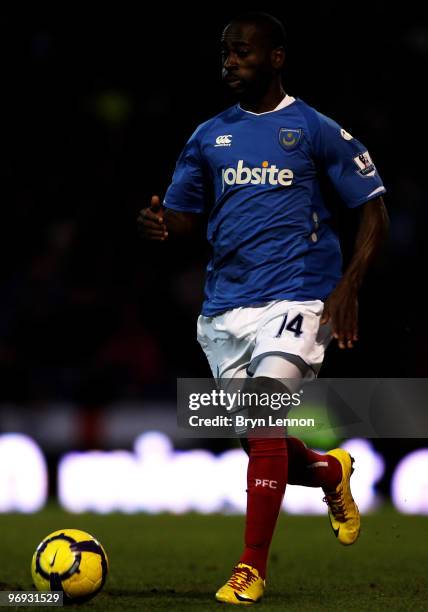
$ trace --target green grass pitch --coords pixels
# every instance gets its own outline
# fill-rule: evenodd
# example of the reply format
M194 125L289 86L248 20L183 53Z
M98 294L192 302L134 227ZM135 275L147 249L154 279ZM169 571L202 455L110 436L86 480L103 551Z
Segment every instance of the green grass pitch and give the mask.
M83 529L97 537L105 546L110 562L110 573L103 591L94 599L80 607L87 610L192 611L220 610L223 606L213 599L214 592L228 577L242 546L243 517L234 516L168 515L157 516L116 514L103 516L90 514L70 515L52 505L36 515L0 515L0 590L19 589L33 589L29 567L32 554L39 541L56 529L69 527ZM272 547L270 568L265 598L255 608L261 611L293 610L306 611L411 611L428 609L428 517L401 516L389 508L363 518L363 528L359 541L352 547L343 547L337 543L325 517L280 516Z

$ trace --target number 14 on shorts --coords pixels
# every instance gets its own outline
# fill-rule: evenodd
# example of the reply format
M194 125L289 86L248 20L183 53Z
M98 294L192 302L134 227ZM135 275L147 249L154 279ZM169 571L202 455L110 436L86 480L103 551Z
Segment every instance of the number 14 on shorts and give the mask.
M300 337L303 332L302 328L303 320L303 315L299 313L288 322L287 321L288 317L288 313L285 313L283 320L276 336L277 338L281 337L284 330L289 331L293 333L295 337Z

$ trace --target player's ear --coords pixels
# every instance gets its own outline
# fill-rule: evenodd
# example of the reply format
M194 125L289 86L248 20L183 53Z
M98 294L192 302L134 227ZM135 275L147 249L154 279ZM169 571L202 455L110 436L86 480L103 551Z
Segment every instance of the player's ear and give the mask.
M285 58L285 52L284 48L281 46L272 50L271 55L271 59L272 65L275 69L279 69L283 66Z

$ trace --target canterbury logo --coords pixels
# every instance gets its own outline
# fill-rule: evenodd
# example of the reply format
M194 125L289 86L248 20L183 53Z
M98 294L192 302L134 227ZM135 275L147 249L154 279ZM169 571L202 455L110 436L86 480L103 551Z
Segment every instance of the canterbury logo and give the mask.
M226 146L231 146L232 143L231 138L232 140L232 135L228 134L230 135L221 135L216 138L216 142L215 147Z
M269 166L268 161L264 161L261 167L248 168L244 166L243 160L239 160L236 168L227 168L222 170L222 190L224 193L225 185L243 185L247 184L260 185L270 184L271 185L280 185L285 187L292 185L294 175L292 170L288 169L280 169L274 164Z

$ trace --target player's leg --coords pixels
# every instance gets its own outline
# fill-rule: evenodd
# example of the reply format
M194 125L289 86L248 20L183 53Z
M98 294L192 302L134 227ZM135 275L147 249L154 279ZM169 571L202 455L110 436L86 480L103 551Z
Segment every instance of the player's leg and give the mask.
M318 488L322 488L326 493L334 491L340 483L342 479L342 469L341 464L335 456L328 453L321 453L310 448L309 449L302 440L286 435L287 453L287 484ZM248 440L244 437L241 441L242 447L248 456L250 451Z
M246 438L244 444L248 449L249 458L247 473L247 503L244 540L245 546L238 563L235 567L229 580L216 594L217 601L236 604L248 604L256 602L263 596L265 584L266 568L269 550L287 482L287 450L284 430L274 432L266 428L257 430ZM252 397L267 393L284 392L284 386L272 378L264 377L246 379L242 389L242 393L249 393ZM249 407L249 416L256 416L252 414Z
M326 348L331 339L329 326L319 324L324 304L318 300L313 302L277 302L267 311L264 323L257 334L255 348L248 371L251 374L264 375L268 372L279 380L286 380L291 390L297 389L301 380L311 380L316 376L321 366ZM307 448L300 440L291 438L287 443L288 457L288 483L322 487L329 507L329 518L335 534L342 544L352 544L357 539L360 529L360 518L358 508L353 499L350 487L350 478L353 471L353 460L347 452L342 449L334 449L323 455ZM290 361L300 372L300 382L297 375L290 380Z
M262 437L263 431L242 440L242 444L249 457L247 477L247 506L245 536L245 548L240 560L256 568L264 580L266 573L266 569L270 545L286 488L288 471L288 457L285 428L270 428L266 431L267 437ZM258 361L252 378L247 379L243 390L252 393L268 395L284 393L288 390L298 388L302 380L301 372L293 363L281 357L275 358L268 356ZM281 362L280 371L277 368L276 358Z
M288 465L287 448L284 428L275 428L276 430L266 428L266 432L261 429L248 436L247 441L249 458L247 474L247 504L245 534L245 547L240 561L256 568L264 580L266 575L266 568L270 545L281 506L287 482L287 469ZM284 393L284 388L282 384L271 378L258 376L247 380L244 386L244 391L253 394L270 394L279 392Z
M313 487L321 487L325 495L324 499L329 507L329 518L333 531L339 542L345 545L353 544L358 537L360 530L360 518L358 508L353 499L350 487L350 478L353 472L353 459L348 452L342 449L334 449L326 453L321 453L309 448L298 438L287 436L287 445L289 460L288 480L289 484Z
M231 578L217 594L218 600L230 603L238 603L238 600L249 603L257 601L263 595L269 551L287 482L287 467L288 463L285 428L266 428L252 433L246 438L241 438L241 443L249 456L247 475L247 508L244 540L245 544L243 552ZM281 367L278 377L270 357L258 361L252 378L245 380L243 391L254 396L286 393L287 389L284 385L286 378L290 383L290 389L299 387L302 380L301 371L292 363L280 357Z
M326 453L321 453L310 448L302 441L295 437L287 436L287 446L288 464L287 468L288 484L322 488L325 494L324 499L329 508L328 516L334 533L340 543L347 545L354 543L359 536L360 528L360 517L358 508L352 496L350 485L350 479L354 470L353 466L354 460L347 451L340 449L334 449ZM256 370L257 374L264 375L268 372L275 373L279 379L284 380L290 373L290 365L288 361L278 356L269 355L261 360ZM291 388L298 379L296 375L290 384ZM245 451L249 454L249 448L244 446Z
M247 440L251 449L247 476L248 482L248 498L245 537L245 547L240 560L235 567L229 580L216 593L217 600L222 602L246 605L259 600L264 592L264 578L269 547L285 489L287 464L285 434L265 439L255 437ZM222 316L211 319L200 317L198 325L198 338L207 357L214 375L222 386L237 385L247 392L279 391L284 392L284 386L271 378L267 380L248 379L246 372L253 351L258 321L264 309L256 308L230 310Z
M303 441L295 437L287 436L287 446L289 458L289 472L288 481L290 485L297 485L311 487L320 487L327 491L335 490L342 478L342 471L340 463L334 456L319 452L307 447Z
M256 321L261 309L247 309L237 308L215 317L206 317L202 315L198 318L197 333L198 340L208 360L213 376L221 387L230 390L233 386L233 391L242 390L247 378L247 370L253 350L257 327ZM230 579L216 592L216 599L221 602L237 604L247 604L258 600L263 595L264 587L264 581L256 568L246 563L239 562L234 568ZM282 446L285 447L283 438Z
M288 472L288 484L315 487L321 487L326 491L334 491L341 480L342 472L340 463L334 456L320 453L308 448L304 442L295 437L287 436ZM296 390L303 382L301 369L281 355L266 355L259 361L254 374L260 377L270 376L287 385L289 389ZM248 442L244 442L243 446L245 451L249 454ZM279 390L284 392L283 385Z

